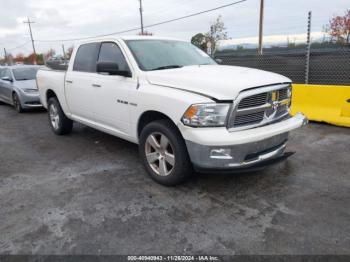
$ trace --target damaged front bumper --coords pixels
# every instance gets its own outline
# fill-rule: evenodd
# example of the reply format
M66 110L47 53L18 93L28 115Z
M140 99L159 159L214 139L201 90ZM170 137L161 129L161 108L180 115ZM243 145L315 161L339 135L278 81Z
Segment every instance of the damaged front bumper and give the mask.
M230 132L225 128L219 129L215 128L197 129L190 129L186 127L182 127L181 131L185 139L190 158L196 170L243 170L256 167L260 167L269 164L283 160L291 155L285 152L289 131L307 124L307 119L303 114L299 114L286 120L266 126L242 131Z

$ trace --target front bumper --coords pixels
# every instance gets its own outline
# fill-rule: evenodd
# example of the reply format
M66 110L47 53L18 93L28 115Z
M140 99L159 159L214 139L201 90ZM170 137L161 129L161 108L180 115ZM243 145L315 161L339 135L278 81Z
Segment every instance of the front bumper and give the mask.
M33 108L39 108L43 107L40 100L40 94L38 93L28 93L22 92L20 96L20 100L21 102L22 108L26 109Z
M288 132L304 125L307 123L307 119L303 114L299 114L286 120L266 126L242 131L230 132L225 128L190 128L183 126L179 127L185 140L191 161L196 169L214 169L227 170L247 168L260 165L265 162L275 159L283 158L288 138Z

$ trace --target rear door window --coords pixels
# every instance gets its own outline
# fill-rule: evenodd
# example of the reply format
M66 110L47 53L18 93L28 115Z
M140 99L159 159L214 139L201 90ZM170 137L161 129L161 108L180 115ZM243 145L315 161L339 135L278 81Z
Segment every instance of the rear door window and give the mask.
M87 72L91 72L92 73L96 72L96 63L100 44L98 43L87 43L89 44L84 44L79 47L76 55L75 58L73 66L73 71Z

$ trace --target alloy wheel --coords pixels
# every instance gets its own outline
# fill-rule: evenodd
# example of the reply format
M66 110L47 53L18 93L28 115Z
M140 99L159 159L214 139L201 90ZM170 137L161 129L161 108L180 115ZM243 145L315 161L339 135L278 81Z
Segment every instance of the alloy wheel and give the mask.
M59 127L60 120L57 107L53 104L51 104L49 108L49 113L51 124L56 131Z
M175 157L172 144L167 137L163 134L155 132L149 135L146 141L145 146L145 150L147 161L149 165L156 174L160 176L166 176L170 175L174 168L175 164Z

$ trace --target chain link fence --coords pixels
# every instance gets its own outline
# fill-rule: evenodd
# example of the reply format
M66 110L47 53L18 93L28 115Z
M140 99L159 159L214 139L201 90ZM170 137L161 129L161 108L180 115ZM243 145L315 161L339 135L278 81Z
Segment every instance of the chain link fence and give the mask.
M258 55L256 49L236 50L225 50L216 52L214 57L223 60L222 64L250 67L278 73L289 77L293 82L302 84L306 82L307 49L306 48L272 48L264 49L263 55ZM346 46L314 47L311 47L309 70L309 84L350 85L350 45Z

